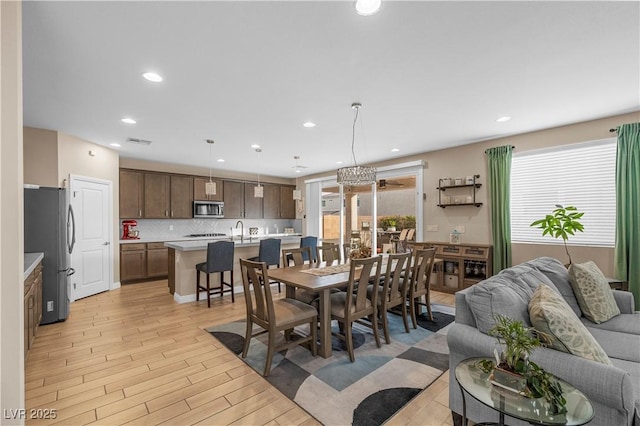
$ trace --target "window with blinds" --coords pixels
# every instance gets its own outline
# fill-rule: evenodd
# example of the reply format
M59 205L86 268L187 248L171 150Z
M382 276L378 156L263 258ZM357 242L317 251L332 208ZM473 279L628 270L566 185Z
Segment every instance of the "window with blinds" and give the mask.
M554 244L562 244L562 240L547 235L543 237L541 229L529 227L532 222L550 214L557 204L565 206L575 206L580 211L585 213L581 221L584 226L584 232L569 237L568 244L613 247L615 243L615 181L616 139L603 140L514 154L512 160L511 183L511 222L512 242L520 242Z

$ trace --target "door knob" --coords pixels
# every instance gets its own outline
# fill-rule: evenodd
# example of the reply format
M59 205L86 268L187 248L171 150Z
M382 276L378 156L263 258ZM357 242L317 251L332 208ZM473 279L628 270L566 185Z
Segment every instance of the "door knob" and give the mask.
M106 246L109 245L111 244L109 243L111 242L107 241L102 244Z

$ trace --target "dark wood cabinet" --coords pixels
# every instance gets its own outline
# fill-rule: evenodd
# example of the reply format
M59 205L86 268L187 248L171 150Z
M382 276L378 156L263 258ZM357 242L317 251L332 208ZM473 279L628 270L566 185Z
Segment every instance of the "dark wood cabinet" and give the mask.
M119 214L121 219L142 218L143 216L144 173L140 171L121 169L119 175Z
M257 183L247 182L244 185L244 213L243 218L258 219L263 217L263 198L256 198L254 195L254 189L257 185Z
M147 243L146 262L146 278L164 277L168 275L168 248L164 246L164 243Z
M159 173L145 173L144 178L144 218L168 218L170 209L170 175Z
M224 195L223 199L224 203L224 214L225 218L243 218L244 208L244 183L236 181L224 181Z
M262 186L264 187L263 197L263 218L268 219L277 218L281 218L280 204L281 200L280 187L279 185L274 185L266 184Z
M207 195L205 190L207 181L208 183L210 178L204 177L194 177L193 182L193 199L197 201L224 201L224 185L222 180L213 178L212 181L216 183L216 195Z
M295 200L293 200L293 192L295 188L290 186L286 186L282 185L284 186L280 186L280 218L285 219L296 219Z
M188 176L174 175L170 175L170 218L193 218L193 196L194 192L193 187L194 182L192 177Z
M146 244L142 243L134 243L132 244L124 244L120 246L120 281L123 282L138 280L146 278Z
M42 263L40 262L24 281L24 324L23 328L24 336L24 358L27 359L29 351L33 345L34 339L37 334L39 325L42 319L43 306L42 305Z
M167 277L168 273L168 248L164 246L164 242L157 242L155 243L140 243L122 244L120 247L120 281L125 284L129 282L138 282L153 278L160 278Z
M430 288L437 291L449 293L454 293L458 291L471 286L492 275L492 245L466 244L450 244L434 242L429 242L428 244L436 248L436 259L441 260L434 264Z

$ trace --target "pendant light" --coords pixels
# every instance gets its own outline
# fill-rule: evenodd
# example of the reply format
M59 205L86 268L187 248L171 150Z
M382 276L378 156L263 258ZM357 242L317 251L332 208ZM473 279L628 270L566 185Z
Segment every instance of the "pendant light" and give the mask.
M296 187L294 191L293 192L293 200L300 200L302 199L301 190L298 189L298 177L296 174ZM301 158L298 156L293 156L296 161L295 169L295 173L300 173L300 167L298 164L298 160Z
M358 118L359 112L362 106L360 103L353 103L351 106L354 111L354 118L352 128L352 135L351 148L353 161L353 165L349 167L344 167L337 170L337 183L340 185L355 186L371 185L376 183L376 168L368 166L359 166L356 161L354 148L356 123Z
M205 195L210 196L216 195L217 191L217 187L216 182L212 182L212 147L214 143L214 140L210 139L205 140L209 145L209 181L205 183Z
M256 148L255 150L258 155L258 182L256 187L254 187L254 198L263 198L264 193L263 192L263 186L261 186L260 181L260 167L261 169L260 162L260 158L261 148Z

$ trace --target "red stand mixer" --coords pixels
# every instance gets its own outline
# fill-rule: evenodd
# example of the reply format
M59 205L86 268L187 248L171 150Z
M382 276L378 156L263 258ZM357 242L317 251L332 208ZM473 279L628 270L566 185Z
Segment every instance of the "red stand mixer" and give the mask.
M131 229L136 226L137 226L137 221L135 220L124 220L122 221L123 233L121 239L124 240L139 239L139 231Z

